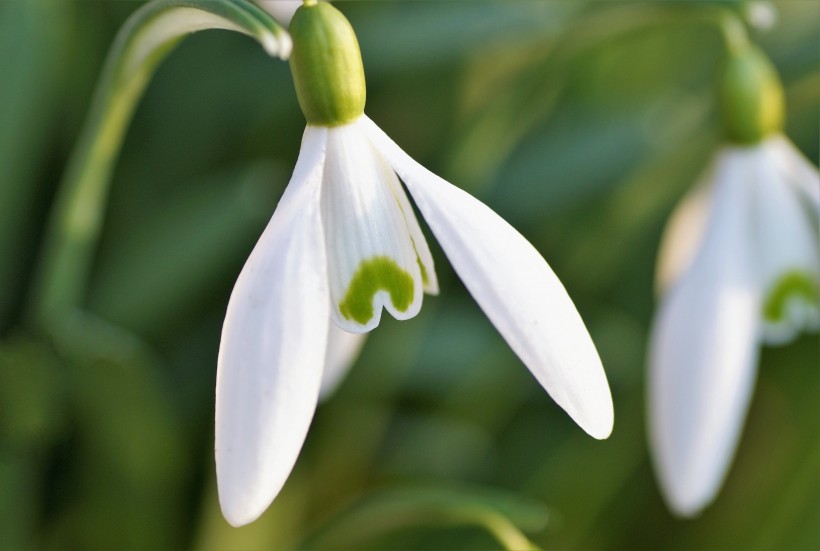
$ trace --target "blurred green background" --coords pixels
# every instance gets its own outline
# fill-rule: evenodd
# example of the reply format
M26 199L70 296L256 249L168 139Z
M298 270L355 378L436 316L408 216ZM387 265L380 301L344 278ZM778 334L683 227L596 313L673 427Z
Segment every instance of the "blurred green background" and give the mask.
M712 80L723 49L717 28L679 14L707 3L543 1L337 2L359 34L368 82L368 115L418 161L486 202L532 241L564 282L591 331L607 371L615 404L615 433L602 443L585 435L551 400L491 327L430 237L443 290L413 320L399 323L385 315L346 382L318 410L300 459L281 495L258 523L232 529L218 511L213 462L213 396L220 330L231 287L291 175L304 125L286 63L267 57L254 41L234 33L210 30L187 38L159 69L135 115L113 177L112 193L83 315L78 313L58 343L27 327L23 313L50 206L85 116L108 46L140 1L0 0L0 549L493 549L499 545L480 524L488 511L519 527L539 547L554 549L817 549L820 545L820 423L817 335L763 353L759 379L736 460L719 499L696 520L675 520L661 501L646 451L644 399L645 347L653 309L653 269L663 221L714 152L720 138ZM820 3L810 0L775 2L779 22L769 31L751 31L780 71L788 94L787 134L816 165L820 143ZM748 6L731 1L722 6L741 12Z

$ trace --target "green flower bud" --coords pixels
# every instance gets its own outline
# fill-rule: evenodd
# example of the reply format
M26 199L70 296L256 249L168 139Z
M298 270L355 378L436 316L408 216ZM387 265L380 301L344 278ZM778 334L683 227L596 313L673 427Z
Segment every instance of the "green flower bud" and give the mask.
M329 3L321 2L300 7L294 15L289 28L293 43L293 50L289 60L299 103L308 123L317 126L337 126L349 123L363 115L366 96L365 79L360 50L354 31L345 16Z
M783 126L784 110L783 88L775 68L763 52L755 46L748 46L737 52L730 53L724 65L720 82L720 97L725 131L729 140L741 144L751 144L758 143L770 135L781 131Z

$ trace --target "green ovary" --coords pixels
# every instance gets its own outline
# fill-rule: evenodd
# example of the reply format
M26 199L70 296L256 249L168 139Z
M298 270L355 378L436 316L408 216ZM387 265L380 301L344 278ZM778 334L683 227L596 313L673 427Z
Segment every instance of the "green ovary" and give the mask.
M781 276L768 294L763 307L763 318L770 323L777 323L784 319L786 304L791 297L798 297L810 303L816 304L820 298L817 282L813 280L810 274L798 271L791 271Z
M392 303L395 308L402 312L406 311L413 302L414 294L414 282L412 276L389 257L383 256L377 256L368 260L362 261L352 278L344 298L339 305L341 314L347 319L351 319L364 325L374 316L373 298L378 291L388 291Z

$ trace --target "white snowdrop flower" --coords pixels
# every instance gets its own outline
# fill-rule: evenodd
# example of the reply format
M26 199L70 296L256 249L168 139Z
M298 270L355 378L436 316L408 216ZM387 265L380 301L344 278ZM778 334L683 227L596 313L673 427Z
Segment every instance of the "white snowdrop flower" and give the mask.
M294 43L291 65L299 101L308 122L294 174L272 218L238 278L228 305L219 354L216 396L216 457L219 497L224 517L236 527L253 521L267 508L287 479L305 439L322 386L330 387L361 344L360 336L378 326L383 308L398 320L410 319L420 311L424 293L437 294L438 288L432 255L412 208L402 180L462 281L503 337L560 406L593 438L607 438L613 426L613 407L606 377L593 343L566 290L533 245L485 205L420 166L364 115L365 94L364 75L356 36L344 16L327 2L300 7L289 27Z
M820 325L820 256L817 230L820 211L820 184L817 171L780 132L782 117L782 94L774 69L758 50L750 49L731 59L724 70L724 105L729 142L719 152L703 179L673 213L662 241L658 265L658 287L662 296L652 332L649 356L649 433L656 469L666 501L674 512L682 516L696 515L715 498L728 470L738 442L754 386L760 343L781 344L791 341L802 331L816 331Z

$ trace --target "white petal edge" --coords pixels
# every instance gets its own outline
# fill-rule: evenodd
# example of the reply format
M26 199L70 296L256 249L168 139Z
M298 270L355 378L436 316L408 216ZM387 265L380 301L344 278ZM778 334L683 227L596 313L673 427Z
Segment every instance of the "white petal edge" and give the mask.
M812 208L815 218L815 224L820 216L820 174L817 169L797 148L789 139L782 135L778 135L766 141L766 149L774 155L773 162L777 164L784 173L789 183L797 189Z
M716 183L713 208L703 242L689 271L662 301L653 326L649 350L648 415L650 446L663 493L671 509L680 516L694 516L714 499L726 475L739 439L753 389L757 365L760 298L755 270L753 223L749 182L738 172Z
M707 170L708 177L697 184L685 195L679 204L673 211L665 228L661 239L657 261L655 288L659 296L669 290L672 286L690 266L701 242L710 210L712 190L710 178L714 171L714 166Z
M326 400L334 393L358 358L368 334L347 332L337 327L335 323L330 322L328 327L327 346L325 364L320 393L320 401Z
M460 278L495 327L556 402L591 436L602 440L610 435L613 423L613 409L610 391L600 359L580 316L561 283L535 248L513 228L485 205L462 190L450 184L415 162L366 116L359 121L375 145L390 163L404 182Z
M810 220L810 211L801 204L800 192L769 155L762 154L756 160L756 165L747 176L755 207L756 238L759 252L758 264L760 281L762 286L764 309L768 298L785 275L798 273L814 283L815 288L820 287L820 240L817 234L817 225ZM793 296L786 300L785 312L780 320L774 321L763 316L762 335L766 343L774 345L785 344L795 339L802 331L813 329L820 314L820 305L801 296ZM777 147L774 143L766 147Z
M220 506L227 521L235 527L250 523L261 515L278 493L292 470L305 438L316 407L324 364L328 317L328 295L325 252L320 213L321 174L326 136L325 129L307 128L292 179L271 220L242 270L231 295L223 328L217 371L215 453Z
M425 271L426 279L423 283L424 292L431 295L438 295L439 291L438 282L433 259L429 246L425 238L406 193L400 182L396 178L389 180L391 187L403 213L418 259Z

